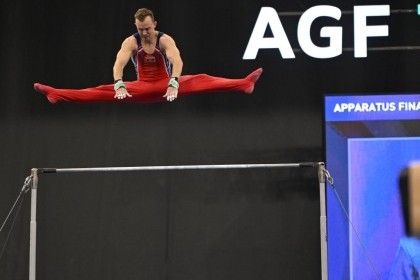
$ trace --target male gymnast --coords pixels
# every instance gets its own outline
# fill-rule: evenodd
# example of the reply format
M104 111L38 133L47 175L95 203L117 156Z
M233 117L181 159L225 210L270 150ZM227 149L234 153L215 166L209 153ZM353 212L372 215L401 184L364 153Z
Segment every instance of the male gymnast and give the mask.
M185 96L196 93L230 91L241 91L248 94L252 93L255 84L262 72L262 68L257 69L244 78L240 79L233 79L211 76L206 74L182 75L183 62L175 42L172 37L154 29L157 25L153 12L145 8L141 8L134 15L137 32L124 40L117 54L113 69L114 84L82 89L59 89L38 83L34 83L34 89L44 94L51 104L59 101L80 102L101 102L114 101L147 102L173 101L179 96ZM138 80L129 82L123 81L123 72L125 67L130 60L134 63Z

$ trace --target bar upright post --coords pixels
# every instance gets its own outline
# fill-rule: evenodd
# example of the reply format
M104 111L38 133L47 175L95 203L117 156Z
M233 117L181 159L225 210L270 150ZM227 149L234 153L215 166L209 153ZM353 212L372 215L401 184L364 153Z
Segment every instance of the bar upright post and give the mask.
M29 280L36 280L36 230L37 224L36 220L37 202L37 198L38 176L38 170L34 167L31 171L32 180L31 193L31 210L30 233L30 241L29 264Z
M321 266L322 280L328 280L328 258L327 235L327 229L326 206L326 188L325 164L321 162L322 163L318 163L318 175L320 187L320 225L321 259Z

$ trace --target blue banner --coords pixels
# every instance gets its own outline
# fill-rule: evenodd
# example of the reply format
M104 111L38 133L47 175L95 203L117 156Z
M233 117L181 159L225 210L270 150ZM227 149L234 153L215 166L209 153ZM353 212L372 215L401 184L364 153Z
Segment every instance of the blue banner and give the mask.
M420 94L396 94L392 95L380 95L328 96L325 97L325 121L355 121L378 120L403 120L420 119Z

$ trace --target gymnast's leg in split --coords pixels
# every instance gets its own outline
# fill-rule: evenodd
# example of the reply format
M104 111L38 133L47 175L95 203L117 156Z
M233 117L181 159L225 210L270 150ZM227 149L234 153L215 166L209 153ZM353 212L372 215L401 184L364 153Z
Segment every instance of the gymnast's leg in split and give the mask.
M114 85L103 85L95 87L82 89L59 89L37 83L34 84L34 89L38 92L44 94L51 104L61 101L82 103L103 102L141 102L145 103L156 102L162 102L167 100L164 95L168 86L169 77L166 79L162 79L154 81L139 81L125 82L126 89L131 96L121 100L115 98L115 94ZM206 74L184 75L179 78L179 86L178 97L182 97L194 94L203 93L232 92L243 92L249 94L253 92L255 83L259 78L262 72L262 68L259 68L254 71L244 78L238 79L234 79L211 76Z

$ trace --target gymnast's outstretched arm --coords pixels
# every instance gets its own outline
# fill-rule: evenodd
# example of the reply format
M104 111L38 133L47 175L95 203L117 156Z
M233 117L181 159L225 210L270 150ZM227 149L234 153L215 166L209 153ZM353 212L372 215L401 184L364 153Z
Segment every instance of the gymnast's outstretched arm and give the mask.
M135 39L132 35L124 40L119 51L118 51L115 62L113 67L114 87L116 93L115 94L114 98L121 99L128 97L133 97L127 90L123 82L123 73L124 69L137 47L137 44Z
M170 81L165 95L164 96L168 101L172 101L177 98L179 85L179 79L182 73L183 62L181 58L179 49L177 48L174 39L166 34L161 37L160 42L161 46L165 52L168 59L172 65L172 73Z

